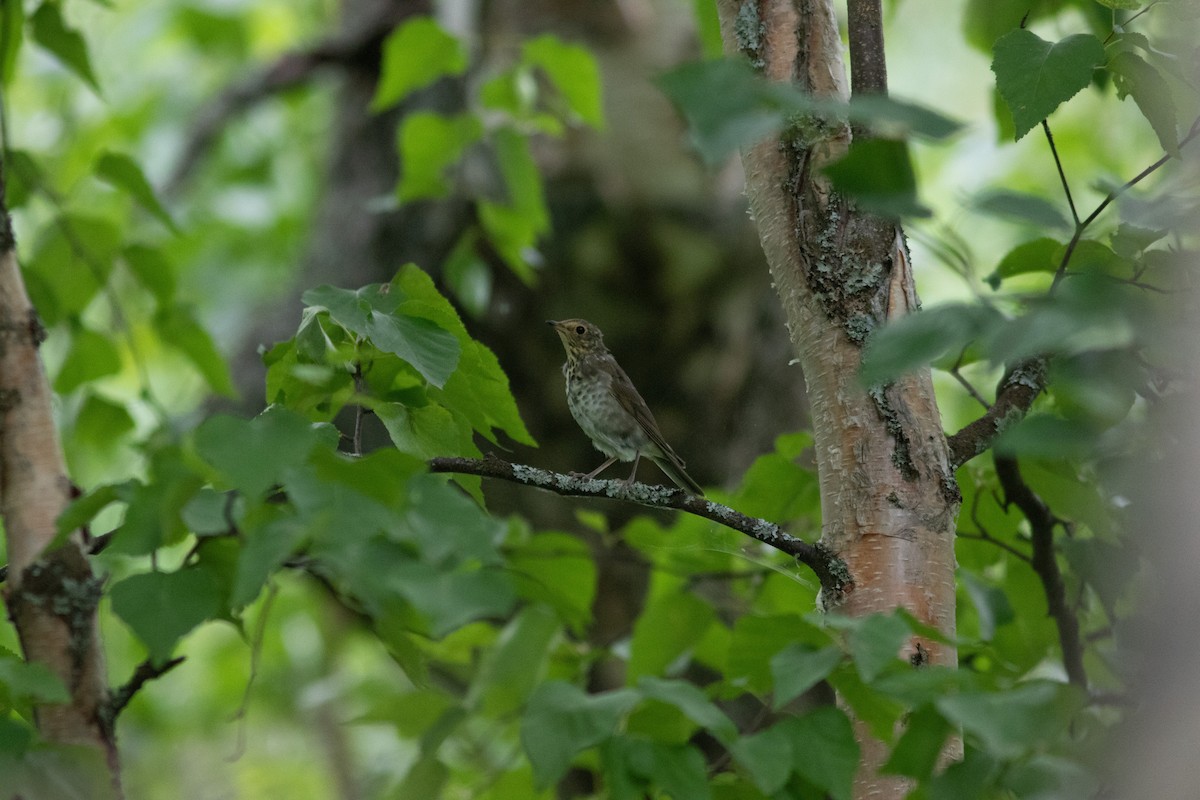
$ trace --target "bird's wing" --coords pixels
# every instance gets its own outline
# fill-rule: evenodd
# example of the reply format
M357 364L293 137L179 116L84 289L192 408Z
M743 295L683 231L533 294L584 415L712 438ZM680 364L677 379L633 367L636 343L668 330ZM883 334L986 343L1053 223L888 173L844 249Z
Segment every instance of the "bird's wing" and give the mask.
M622 408L632 416L647 436L662 452L664 456L679 464L681 468L686 466L682 459L676 454L664 438L648 406L628 376L616 361L612 359L613 376L609 386L610 391Z

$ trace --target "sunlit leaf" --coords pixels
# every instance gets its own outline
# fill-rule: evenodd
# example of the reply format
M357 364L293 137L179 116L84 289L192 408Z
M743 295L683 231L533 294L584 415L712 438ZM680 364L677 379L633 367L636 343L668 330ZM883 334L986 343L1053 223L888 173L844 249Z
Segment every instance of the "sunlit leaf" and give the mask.
M383 44L383 60L377 89L371 103L371 110L381 111L399 103L413 91L424 87L445 76L462 74L467 66L467 54L461 43L443 29L432 18L417 16L404 23L389 35Z
M92 68L86 43L82 35L77 31L68 27L62 18L60 4L56 2L42 2L29 20L32 30L34 41L51 53L66 67L73 72L99 94L99 86Z
M545 34L526 41L523 46L523 57L525 61L542 69L561 94L572 114L584 123L596 128L602 128L604 123L599 70L594 57L584 46L565 43L551 34Z
M172 232L178 233L178 229L170 214L159 199L137 162L127 155L111 151L102 151L97 159L94 167L97 177L122 190L159 220Z
M1045 41L1029 30L1017 29L1002 36L995 42L992 69L996 76L997 88L1011 111L1015 126L1015 138L1020 139L1064 102L1068 100L1090 83L1095 69L1105 61L1106 56L1103 45L1098 38L1089 34L1075 34L1057 42Z
M236 394L227 362L217 348L208 331L197 319L193 307L182 305L172 305L161 309L155 318L155 325L163 340L183 353L196 368L215 392L231 398Z
M83 384L117 372L121 366L121 355L114 342L106 335L80 326L73 331L68 352L54 380L54 390L61 394L70 393Z
M445 175L447 168L457 163L467 148L483 135L482 122L475 115L444 116L430 112L414 112L403 119L398 132L398 148L402 165L401 178L396 190L398 199L403 202L421 199L438 199L446 196L451 189Z

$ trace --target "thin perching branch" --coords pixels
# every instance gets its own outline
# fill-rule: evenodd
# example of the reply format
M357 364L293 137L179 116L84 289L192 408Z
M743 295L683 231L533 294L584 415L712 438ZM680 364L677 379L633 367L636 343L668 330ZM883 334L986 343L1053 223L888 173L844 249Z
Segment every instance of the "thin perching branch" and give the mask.
M792 536L777 524L764 519L751 517L722 504L689 494L679 489L613 480L578 477L505 461L490 454L485 458L441 457L430 459L428 463L431 472L465 474L503 480L546 490L563 496L594 497L622 500L646 507L680 510L718 523L755 539L793 557L813 570L825 592L830 594L826 602L850 592L854 584L844 561L818 544L813 544Z

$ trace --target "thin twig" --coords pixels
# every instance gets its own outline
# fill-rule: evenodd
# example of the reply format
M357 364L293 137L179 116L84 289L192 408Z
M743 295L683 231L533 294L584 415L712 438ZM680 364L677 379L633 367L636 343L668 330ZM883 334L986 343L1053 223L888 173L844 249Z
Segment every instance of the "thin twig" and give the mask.
M961 363L966 352L966 347L960 354L954 365L949 372L963 387L971 397L981 404L985 410L990 409L991 405L987 402L974 386L961 374L960 369Z
M995 538L983 531L979 532L958 531L955 535L959 538L977 540L986 542L1006 551L1015 557L1027 563L1032 563L1031 557L1005 542Z
M1032 537L1033 554L1030 564L1042 584L1046 598L1048 614L1054 619L1058 632L1064 667L1071 683L1086 689L1088 681L1083 662L1083 649L1078 618L1067 603L1065 585L1058 565L1054 542L1054 529L1059 521L1041 497L1029 487L1022 477L1017 460L1011 457L996 456L994 460L996 472L1007 502L1017 506L1029 521Z
M268 584L268 589L257 620L253 637L251 641L250 670L240 703L230 720L238 722L235 750L227 760L236 761L244 754L246 747L246 738L247 716L252 690L258 674L261 660L261 653L270 611L278 594L278 586L273 582Z
M679 489L613 480L578 477L508 462L490 454L484 459L450 457L432 458L428 463L432 472L466 474L509 481L547 490L563 496L595 497L622 500L647 507L680 510L718 523L749 536L791 556L814 571L825 591L840 595L852 590L853 582L844 562L819 544L812 544L789 534L778 524L759 518L750 517L727 506L689 494Z
M162 664L157 665L148 659L140 664L126 683L110 695L107 707L108 720L114 721L119 714L146 683L165 674L183 662L185 658L181 656L170 660Z
M1077 228L1081 223L1063 165L1057 150L1054 139L1047 120L1043 119L1041 124L1049 145L1052 155L1072 216L1073 222Z
M1086 228L1117 198L1150 175L1172 159L1171 154L1165 154L1156 161L1119 187L1110 191L1089 215L1081 222L1077 224L1075 232L1068 244L1056 272L1049 291L1052 294L1065 275L1068 264ZM1186 136L1179 141L1178 149L1182 149L1200 134L1200 117L1196 118Z

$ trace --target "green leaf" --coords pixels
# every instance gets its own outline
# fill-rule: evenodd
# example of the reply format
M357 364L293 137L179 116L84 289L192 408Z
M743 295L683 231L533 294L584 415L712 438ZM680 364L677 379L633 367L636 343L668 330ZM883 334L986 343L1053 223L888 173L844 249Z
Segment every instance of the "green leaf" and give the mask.
M715 612L711 606L690 593L678 591L665 594L651 601L635 622L626 677L627 682L632 683L642 676L659 675L684 652L694 645L704 632L715 621Z
M1029 30L1017 29L1002 36L995 42L992 69L996 76L997 87L1012 114L1015 127L1015 139L1019 139L1052 113L1059 105L1072 97L1091 82L1094 70L1105 61L1106 56L1103 45L1097 37L1089 34L1076 34L1054 43L1043 40Z
M370 107L372 111L382 111L400 102L414 90L422 88L447 75L459 75L465 72L468 64L467 53L461 43L429 17L415 17L400 26L388 36L383 45L383 57L378 86Z
M931 782L929 794L930 800L961 800L965 798L979 798L988 797L985 790L999 768L996 759L990 754L980 749L967 746L962 760L949 765L941 774L934 776Z
M533 279L534 274L530 265L530 253L540 238L550 230L550 217L545 201L541 176L524 136L513 130L501 129L493 135L493 144L506 189L506 201L501 203L484 200L479 201L478 209L480 222L492 245L517 277L528 283Z
M1003 589L986 582L971 572L960 568L958 574L975 610L979 622L980 638L985 641L989 641L994 637L996 627L1011 622L1014 618L1014 612Z
M832 670L842 661L843 653L839 648L831 646L817 649L801 644L792 644L771 658L770 664L775 690L772 704L774 708L778 709L805 692L829 675Z
M129 269L139 282L151 292L160 304L169 304L174 300L176 292L176 269L160 248L140 244L132 244L124 249L121 255Z
M973 304L948 304L903 316L873 333L864 352L861 374L864 383L871 386L879 385L906 373L920 368L948 353L959 352L972 342L986 336L1004 321L999 313L988 306Z
M822 707L797 719L788 719L783 724L792 746L794 768L799 774L818 787L827 791L837 800L848 800L852 795L853 778L858 767L859 747L849 720L839 708Z
M80 326L73 331L70 342L70 346L54 381L54 391L60 394L68 394L83 384L117 372L121 369L121 356L116 346L108 336Z
M495 717L502 717L520 708L542 678L550 646L556 639L562 625L554 612L546 606L532 605L524 609L503 629L494 646L486 654L477 679L472 688L472 698L477 697L485 713Z
M518 593L526 599L551 605L577 636L583 632L592 619L591 610L597 583L597 569L587 545L576 536L554 532L540 532L510 549L507 559Z
M257 498L271 487L281 482L286 471L306 459L318 442L318 433L308 421L285 409L273 407L249 421L225 415L210 416L195 432L195 446L199 455L218 472L223 482L245 494L249 498Z
M199 624L214 617L220 610L220 598L219 587L209 572L194 568L186 568L172 573L152 572L130 576L113 585L110 596L114 613L123 620L147 647L152 661L161 664L169 659L176 643Z
M57 521L57 531L60 536L78 529L91 522L99 512L114 502L122 501L128 498L136 484L134 481L120 484L111 484L98 487L73 500L60 515Z
M390 580L427 621L429 633L435 638L440 638L469 622L479 619L504 616L511 611L516 598L507 575L495 569L473 569L451 572L443 571L419 562L392 564ZM378 570L378 561L361 567Z
M213 391L229 398L236 395L228 365L205 328L199 323L192 308L183 304L161 308L155 319L155 325L163 341L182 352L200 373Z
M29 663L0 649L0 687L4 690L0 695L23 702L46 703L69 703L72 697L62 682L45 664L36 662Z
M123 437L134 430L136 424L125 405L113 402L99 395L89 393L75 417L73 431L77 440L87 445L99 448L111 447Z
M244 520L241 530L244 540L237 562L230 591L230 607L237 609L249 604L256 598L272 573L292 554L310 532L299 520L288 517L276 517L265 524L259 525L247 525Z
M33 37L36 42L51 53L66 67L87 83L94 90L99 94L99 87L90 63L86 43L82 35L67 26L61 15L60 4L56 2L42 2L30 19Z
M307 306L326 309L334 321L353 333L368 338L379 349L397 356L413 366L427 381L441 388L456 368L461 351L457 338L443 327L428 319L403 313L397 310L405 298L403 291L394 292L385 285L373 284L354 291L325 285L306 291L302 300Z
M1145 0L1097 0L1095 1L1108 8L1126 10L1137 10L1145 4Z
M438 325L424 318L399 314L395 315L372 311L363 332L376 347L399 357L413 366L433 385L442 387L458 365L461 347L456 338Z
M550 681L539 686L529 700L522 721L520 736L523 747L533 767L536 786L540 789L550 786L563 776L576 754L607 739L615 733L619 721L638 701L637 693L628 688L590 696L575 686L561 681Z
M1029 224L1039 229L1055 228L1070 231L1071 225L1064 214L1054 204L1039 196L1007 190L993 190L984 193L973 201L972 206L976 211Z
M848 104L804 94L785 84L767 81L743 59L722 59L687 64L659 78L659 85L686 118L693 143L707 164L717 164L737 148L752 145L791 126L812 121L840 122L851 121L871 130L878 138L899 139L912 135L935 139L945 138L962 126L938 113L914 104L883 97L855 98Z
M663 75L657 82L687 120L690 138L706 163L716 165L739 147L751 145L783 129L788 116L807 106L804 96L785 85L766 81L742 59L721 59L687 64Z
M918 202L916 194L916 179L906 141L890 139L871 138L854 142L846 155L824 168L824 172L829 176L835 189L854 198L865 208L879 214L891 217L928 217L932 213Z
M0 81L6 86L11 83L16 71L16 66L22 43L25 20L24 2L4 2L0 11Z
M881 770L885 773L903 775L921 780L928 780L942 755L945 743L952 730L944 718L931 706L925 705L913 712L908 718L904 731Z
M850 651L859 674L864 682L871 682L889 666L897 661L900 648L911 634L911 630L905 621L897 616L876 613L867 617L851 632L849 640Z
M1109 61L1108 66L1113 75L1118 94L1122 99L1131 96L1153 128L1164 151L1174 157L1179 157L1179 143L1177 125L1177 114L1167 82L1157 69L1137 54L1127 51L1117 52Z
M178 447L164 447L152 453L149 473L151 477L146 484L130 483L120 488L120 498L129 504L121 525L115 532L106 552L134 555L148 554L165 543L172 543L185 534L186 529L181 520L182 509L203 485L203 479L193 471Z
M692 746L622 738L613 741L612 746L606 749L611 756L605 760L612 761L612 750L619 750L623 767L629 772L651 782L673 798L687 798L691 800L708 800L711 796L704 757Z
M1095 428L1085 421L1065 419L1046 413L1035 413L1029 415L1014 425L1004 429L995 441L994 448L997 453L1003 455L1050 459L1067 459L1092 455L1097 445Z
M593 56L585 47L565 43L553 35L544 34L525 42L522 49L525 62L542 69L561 94L569 109L578 119L594 128L601 129L604 123L599 69Z
M394 445L402 452L424 458L459 455L468 456L478 455L478 450L473 443L469 423L442 406L430 404L424 406L412 407L397 403L383 403L374 408L376 414L384 425Z
M1062 243L1054 239L1042 237L1016 246L1005 255L993 271L985 280L994 289L998 289L1002 280L1015 275L1039 272L1052 273L1057 270L1063 247Z
M179 234L177 226L167 210L162 204L137 162L125 154L105 150L101 152L94 167L97 177L122 190L159 220L165 226L174 233Z
M1001 758L1015 758L1037 750L1040 746L1053 741L1068 728L1076 712L1082 708L1086 699L1076 687L1044 681L1030 681L1006 692L988 693L965 693L939 698L934 704L950 723L960 725L969 734L979 738L990 753Z
M106 218L76 213L63 213L51 222L39 237L33 256L24 266L31 299L47 325L53 325L74 315L81 314L107 280L112 268L113 259L121 244L122 235L118 227Z
M784 725L777 724L762 731L741 737L731 744L730 751L739 764L748 771L753 782L764 794L773 795L783 787L792 773L795 755L792 751L791 735Z
M397 198L401 203L421 199L441 199L449 193L450 187L445 175L447 168L457 163L467 148L480 139L483 133L482 123L477 116L466 114L450 117L424 111L406 114L398 130L398 150L402 163L401 177L397 187Z
M709 700L707 696L696 685L680 680L672 680L643 676L637 682L636 687L643 696L675 706L690 720L710 732L720 741L729 742L736 738L738 732L736 726L728 716Z

